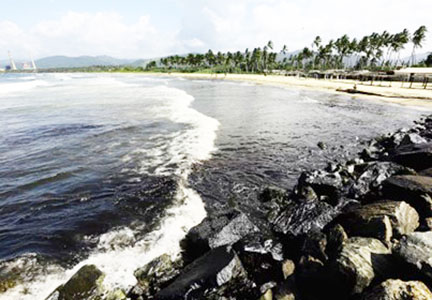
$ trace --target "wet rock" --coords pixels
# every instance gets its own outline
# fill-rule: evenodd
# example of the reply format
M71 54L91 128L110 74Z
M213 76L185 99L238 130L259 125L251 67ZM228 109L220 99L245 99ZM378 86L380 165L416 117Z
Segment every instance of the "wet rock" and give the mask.
M412 174L416 172L397 164L390 162L385 162L377 161L369 163L355 166L355 173L359 174L355 182L350 189L349 193L349 197L357 199L363 197L371 191L377 190L380 186L383 181L390 177L394 175L405 174Z
M105 275L94 265L85 265L76 273L63 285L59 286L50 296L48 296L47 300L59 300L82 299L88 299L86 300L98 299L98 298L102 292L101 288L101 284Z
M6 276L0 276L0 294L5 292L9 289L10 289L16 286L17 285L17 281L19 276L14 274L9 274Z
M390 199L405 201L417 210L420 216L425 217L432 217L432 200L430 197L432 194L432 177L405 175L402 176L396 176L388 178L387 180L383 182L383 192L384 196Z
M271 277L275 280L281 280L283 276L281 265L283 260L283 251L282 244L274 238L267 238L259 234L251 234L236 243L233 247L241 261L244 268L247 272L249 276L249 279L259 285L265 284Z
M428 169L423 170L418 173L418 175L430 177L432 177L432 168L428 168Z
M412 168L416 170L424 170L432 167L432 143L424 143L420 144L416 144L401 146L397 148L390 153L389 159L399 164Z
M323 142L321 141L317 143L317 146L322 150L323 150L327 149L327 145Z
M295 265L293 261L288 259L282 263L282 270L284 279L286 279L292 275L294 274L295 269Z
M431 257L432 251L432 232L430 231L428 232L415 232L408 234L402 238L399 242L394 245L393 250L394 255L401 259L409 265L420 272L431 280L432 280L432 261Z
M278 187L272 186L271 187L267 187L260 193L258 197L260 201L265 203L266 202L274 201L278 203L282 203L286 201L288 201L288 195L287 191Z
M291 300L300 299L299 294L294 284L290 281L291 282L285 282L283 283L279 286L274 294L274 299L277 300Z
M273 224L275 231L287 235L297 236L307 234L312 231L318 231L335 218L339 213L338 209L325 202L315 201L309 201L311 202L299 203L292 202L287 207L272 220L270 220Z
M180 267L182 266L182 262L179 260L173 262L170 255L165 254L159 257L158 257L143 267L138 269L134 272L134 276L137 278L138 284L140 288L141 295L148 297L157 293L161 288L165 286L174 278L180 273Z
M212 291L228 285L236 280L241 280L234 285L234 288L242 289L247 287L244 279L247 275L237 255L226 247L222 246L210 251L184 268L176 280L156 294L155 299L202 299L207 294L212 294Z
M296 189L301 190L308 186L312 188L319 197L323 197L328 198L330 203L334 204L336 203L340 197L340 193L343 186L342 176L337 172L329 172L322 170L318 170L311 172L304 172L300 177Z
M340 224L336 224L328 231L327 236L327 240L326 253L328 257L332 259L336 257L342 249L344 243L347 241L348 237L344 229Z
M273 294L271 289L269 289L258 299L261 300L272 300L273 298Z
M300 294L307 299L317 299L321 298L326 299L327 294L326 291L326 284L327 286L326 276L327 276L324 263L318 259L311 256L302 256L298 263L297 270L295 274L296 284L298 287ZM314 287L313 289L310 287Z
M207 217L198 225L192 228L187 234L185 238L181 241L181 245L184 250L184 256L185 262L189 262L200 256L210 250L220 246L233 244L248 234L259 231L256 225L244 213L234 210L229 210L215 213Z
M376 239L371 238L353 237L347 240L343 245L342 249L331 266L332 270L336 276L334 278L336 283L340 288L337 292L344 294L358 294L368 287L375 278L385 278L390 273L392 263L390 254L391 252L383 243Z
M413 232L419 225L419 216L415 209L403 201L381 201L374 203L359 207L348 213L342 214L334 221L340 223L347 232L349 236L353 236L374 237L383 241L389 242L392 235L399 236Z
M308 186L302 186L297 189L295 197L298 203L299 202L305 202L318 201L319 199L318 195L315 192L312 187Z
M425 224L426 226L429 230L430 232L432 229L432 218L425 218Z
M318 258L320 260L324 262L328 259L326 252L327 240L327 238L325 234L321 232L310 232L304 239L301 248L301 252L303 255L307 255Z
M106 300L126 300L127 298L127 297L124 292L124 291L120 289L116 289L108 293L105 299Z
M405 282L400 280L390 279L374 287L374 288L362 295L361 300L408 300L406 299L415 300L427 300L432 299L432 294L425 284L419 281L411 281Z
M405 135L404 136L399 145L403 145L403 146L407 145L420 144L424 144L428 142L425 138L421 137L419 134L415 133L409 133Z

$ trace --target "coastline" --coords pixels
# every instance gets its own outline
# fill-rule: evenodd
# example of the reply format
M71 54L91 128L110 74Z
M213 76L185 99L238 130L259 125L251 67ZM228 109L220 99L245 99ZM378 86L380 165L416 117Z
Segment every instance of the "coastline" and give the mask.
M408 106L415 106L428 108L432 108L432 91L429 89L419 89L420 83L415 83L412 89L401 87L403 82L391 82L391 88L389 82L381 82L379 86L376 81L371 87L370 82L361 82L352 80L348 80L300 78L290 76L272 75L242 74L216 74L194 73L144 73L145 75L165 77L179 77L191 79L216 80L224 80L246 82L264 85L276 86L290 88L299 88L317 91L323 91L338 94L350 95L354 99L358 99L363 98L379 100L391 103ZM357 87L358 94L349 94L343 90L353 89L355 84ZM362 93L371 93L376 95L368 95ZM403 83L405 87L409 83Z

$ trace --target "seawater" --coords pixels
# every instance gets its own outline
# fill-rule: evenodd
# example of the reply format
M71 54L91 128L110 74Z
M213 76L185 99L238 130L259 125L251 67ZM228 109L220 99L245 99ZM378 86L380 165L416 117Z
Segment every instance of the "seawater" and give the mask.
M94 264L107 274L103 284L111 289L115 287L127 288L137 283L132 272L164 252L176 257L180 250L178 242L191 227L199 223L208 213L233 203L243 210L254 205L258 191L268 184L291 189L301 171L322 166L329 161L347 158L359 150L363 141L410 124L430 111L423 109L393 105L383 102L327 93L215 80L190 80L168 77L150 77L139 74L8 74L0 76L0 272L2 276L19 275L19 285L0 295L0 299L43 299L85 264ZM320 140L328 146L322 151L316 145Z

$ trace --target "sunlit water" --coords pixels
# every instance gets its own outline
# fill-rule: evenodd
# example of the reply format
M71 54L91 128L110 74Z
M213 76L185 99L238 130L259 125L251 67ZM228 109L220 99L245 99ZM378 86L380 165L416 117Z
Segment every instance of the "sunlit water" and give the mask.
M34 74L0 76L0 254L2 274L18 274L23 283L1 295L0 299L43 299L58 285L64 282L82 265L92 263L108 274L103 284L111 288L117 286L125 288L134 284L133 271L158 255L169 253L174 256L179 252L178 242L189 228L199 223L211 209L226 204L228 200L244 204L243 199L255 200L257 191L264 185L271 184L289 188L302 170L322 165L329 160L342 157L359 150L359 142L406 125L428 111L331 94L221 81L204 81L148 77L141 75L70 74ZM315 146L320 140L327 144L327 150L321 151Z

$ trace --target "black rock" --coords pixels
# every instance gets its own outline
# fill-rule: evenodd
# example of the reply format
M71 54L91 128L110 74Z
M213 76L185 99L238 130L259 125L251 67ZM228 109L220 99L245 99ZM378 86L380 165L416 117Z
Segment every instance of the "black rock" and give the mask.
M277 281L282 280L283 276L282 268L283 254L283 248L281 243L274 237L264 237L261 233L256 233L247 236L236 243L233 247L235 250L248 274L250 279L258 285L262 285L268 282L270 278Z
M136 295L139 290L139 295L149 299L155 294L162 288L166 286L180 273L180 269L182 266L181 260L172 261L170 256L166 254L156 258L143 267L136 270L134 274L138 281L139 289L133 289L132 292Z
M273 187L267 187L260 193L258 197L260 201L265 203L266 202L274 201L278 203L282 203L286 201L288 201L288 195L287 191L278 187L277 187L271 186Z
M393 261L391 255L391 250L386 247L383 243L378 240L371 238L366 238L354 237L349 239L344 243L340 252L329 265L329 271L328 275L334 283L333 291L340 295L344 295L359 294L375 280L387 278L393 274Z
M248 286L246 277L248 277L237 255L226 247L222 246L210 251L187 266L183 270L176 280L156 294L155 299L203 299L206 295L214 293L223 287L227 288L231 283L240 290L244 289ZM223 289L219 291L224 292Z
M354 183L351 187L348 196L355 199L358 199L363 197L372 191L376 191L380 187L382 182L388 178L394 175L409 174L415 174L415 172L405 167L392 162L387 162L377 161L364 164L356 165L354 171L358 175Z
M319 232L311 232L307 235L303 241L301 248L301 254L317 258L321 261L323 262L327 261L328 257L326 253L327 242L327 238L325 234L321 232L317 231Z
M409 265L414 269L421 273L421 275L426 277L430 284L432 282L432 262L431 258L432 250L432 232L430 231L428 232L415 232L408 234L404 237L397 243L394 245L393 250L394 255Z
M432 177L404 175L406 176L395 176L389 178L383 182L383 196L389 199L404 201L406 202L416 209L420 216L424 218L432 217Z
M366 292L362 295L361 300L408 300L406 299L415 300L421 300L432 299L432 293L425 284L419 281L410 281L406 282L396 279L390 279L385 281L374 287L370 290Z
M94 299L100 295L99 291L104 275L96 266L92 265L85 265L76 272L65 284L60 286L49 296L48 296L47 300L59 300L82 299Z
M390 152L389 159L399 164L412 168L416 170L422 170L427 169L432 167L432 143L424 143L420 144L416 144L401 146Z
M281 213L272 220L274 231L288 235L297 236L307 234L312 231L319 231L327 224L333 220L339 213L338 209L325 202L315 201L300 203L296 203L292 201Z
M344 229L340 224L336 224L329 229L327 233L327 239L326 252L327 256L331 259L335 258L339 254L342 249L344 243L347 241L348 237Z
M391 237L394 235L400 237L401 235L413 232L419 225L419 217L415 209L403 201L386 201L382 200L377 202L359 207L349 212L339 215L334 221L341 224L348 234L350 236L374 237L384 242L390 242Z
M301 174L296 189L298 192L306 188L304 187L311 187L318 196L321 197L328 198L331 203L336 204L341 195L341 191L343 187L343 180L341 176L338 172L329 172L322 170L317 171L309 172L305 172Z
M234 210L225 210L208 216L198 225L192 228L187 234L185 238L181 241L181 245L184 251L183 254L185 262L190 262L210 250L225 245L232 245L243 237L251 233L260 231L259 230L256 225L244 213Z

